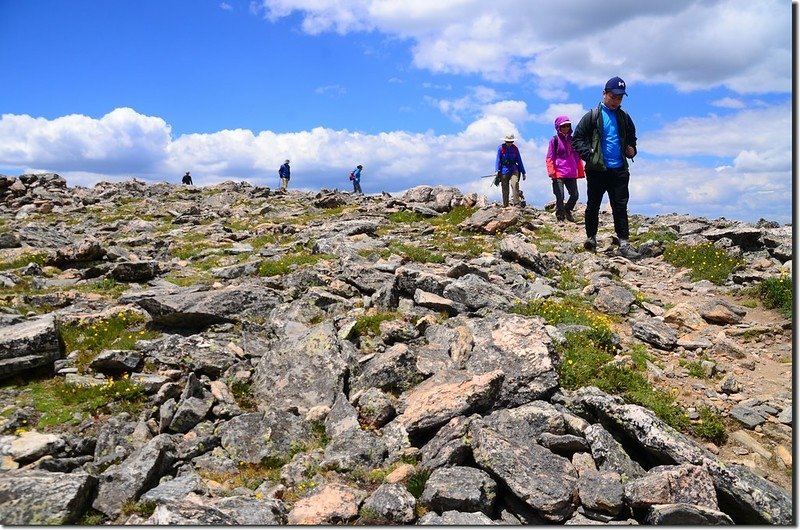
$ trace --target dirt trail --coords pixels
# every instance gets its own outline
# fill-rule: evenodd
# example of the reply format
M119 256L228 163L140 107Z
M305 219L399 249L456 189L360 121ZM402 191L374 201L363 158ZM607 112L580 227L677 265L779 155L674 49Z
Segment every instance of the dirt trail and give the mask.
M729 437L726 443L718 447L706 442L701 442L726 462L743 464L758 474L792 492L792 428L779 423L774 416L752 430L728 415L732 408L741 403L752 403L754 399L764 404L784 408L792 406L792 354L793 334L791 321L775 310L764 309L760 304L752 308L754 299L732 293L729 288L711 285L693 286L683 270L674 268L660 258L646 258L632 262L615 255L609 245L609 237L600 232L598 252L612 262L619 272L623 283L638 290L650 304L667 308L686 302L696 308L713 299L723 299L748 311L741 323L729 325L708 325L700 334L712 341L722 333L746 353L745 359L717 358L710 357L725 372L710 378L699 378L690 375L680 361L696 360L696 353L678 348L672 351L664 351L647 345L648 352L664 373L651 378L655 386L673 393L677 401L687 408L709 403L722 412ZM554 233L570 242L571 248L580 248L585 236L582 224L562 223L557 225L553 217ZM720 383L727 375L733 375L741 387L741 391L728 395L721 392ZM625 321L617 327L624 344L633 341L629 321ZM747 446L750 438L756 441L757 447Z

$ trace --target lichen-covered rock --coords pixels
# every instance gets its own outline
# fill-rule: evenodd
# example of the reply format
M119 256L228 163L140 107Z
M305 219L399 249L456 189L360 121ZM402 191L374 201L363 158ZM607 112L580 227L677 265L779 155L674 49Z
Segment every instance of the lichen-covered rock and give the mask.
M569 460L557 455L533 442L521 444L517 441L512 441L478 422L473 422L470 431L473 442L473 454L476 462L479 466L498 478L513 494L539 513L547 520L553 522L562 522L571 516L577 506L577 473Z
M32 526L47 525L63 525L76 524L83 514L98 480L89 474L80 472L66 473L21 470L0 473L0 524Z
M56 321L54 314L48 314L18 323L0 328L0 379L51 363L61 355Z
M462 466L440 467L432 472L426 483L420 501L424 503L438 513L453 510L463 512L482 512L488 516L492 516L497 493L497 486L494 480L484 471L470 467Z

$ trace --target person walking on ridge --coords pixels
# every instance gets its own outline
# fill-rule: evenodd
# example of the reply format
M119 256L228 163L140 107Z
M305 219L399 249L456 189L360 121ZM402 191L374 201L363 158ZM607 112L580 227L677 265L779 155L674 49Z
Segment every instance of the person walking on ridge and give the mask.
M585 249L593 251L597 248L596 238L599 221L599 211L603 196L607 192L612 210L615 231L619 241L619 254L629 259L638 258L640 254L631 247L628 240L629 230L627 206L629 198L629 184L630 176L627 158L633 159L637 153L635 125L629 115L621 109L622 98L627 95L625 82L619 77L613 77L607 81L602 94L603 98L596 108L586 113L579 122L572 137L572 145L586 164L585 170L587 183L587 204L585 216L585 229L587 238L584 244Z
M509 206L509 187L511 191L511 202L514 207L520 205L520 196L519 181L521 176L522 180L526 180L526 174L519 150L515 144L515 136L512 134L508 134L503 139L503 143L498 147L496 159L496 177L500 182L504 207Z
M192 177L191 176L189 171L188 170L182 178L182 183L185 185L193 185Z
M360 180L363 166L359 164L350 174L350 178L353 184L353 194L359 195L363 195L362 189L360 185Z
M571 222L575 222L572 211L579 197L577 179L585 177L583 162L578 154L572 147L572 126L568 116L557 116L554 123L556 135L550 140L546 157L546 165L548 174L552 181L552 187L556 200L556 217L558 221L567 220ZM564 191L565 187L569 194L569 199L564 204Z
M282 190L287 190L290 178L290 160L288 159L279 167L279 176L281 181L280 188Z

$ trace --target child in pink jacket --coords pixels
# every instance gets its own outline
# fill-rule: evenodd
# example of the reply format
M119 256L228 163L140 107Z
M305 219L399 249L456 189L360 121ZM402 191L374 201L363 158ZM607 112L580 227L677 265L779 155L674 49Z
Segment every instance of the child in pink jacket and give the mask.
M556 200L556 217L558 221L562 221L566 218L569 222L574 222L572 211L578 199L577 179L585 177L583 162L572 146L572 126L569 117L561 115L557 117L554 123L557 134L550 140L546 160L547 172L552 181L552 187ZM570 196L564 204L564 191L565 187Z

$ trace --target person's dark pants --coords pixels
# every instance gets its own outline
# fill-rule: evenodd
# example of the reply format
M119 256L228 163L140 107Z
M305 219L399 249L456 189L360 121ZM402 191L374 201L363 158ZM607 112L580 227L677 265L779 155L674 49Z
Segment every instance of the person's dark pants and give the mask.
M552 184L553 192L556 198L556 215L558 219L563 219L565 215L565 211L572 211L578 200L578 190L577 179L571 178L566 179L553 179ZM564 191L565 187L569 195L566 205L564 202Z
M625 168L616 168L603 171L586 171L587 191L587 205L585 215L585 229L587 237L596 237L599 220L599 211L604 193L608 193L610 205L611 205L616 235L621 239L627 240L629 235L627 205L629 198L629 171Z

